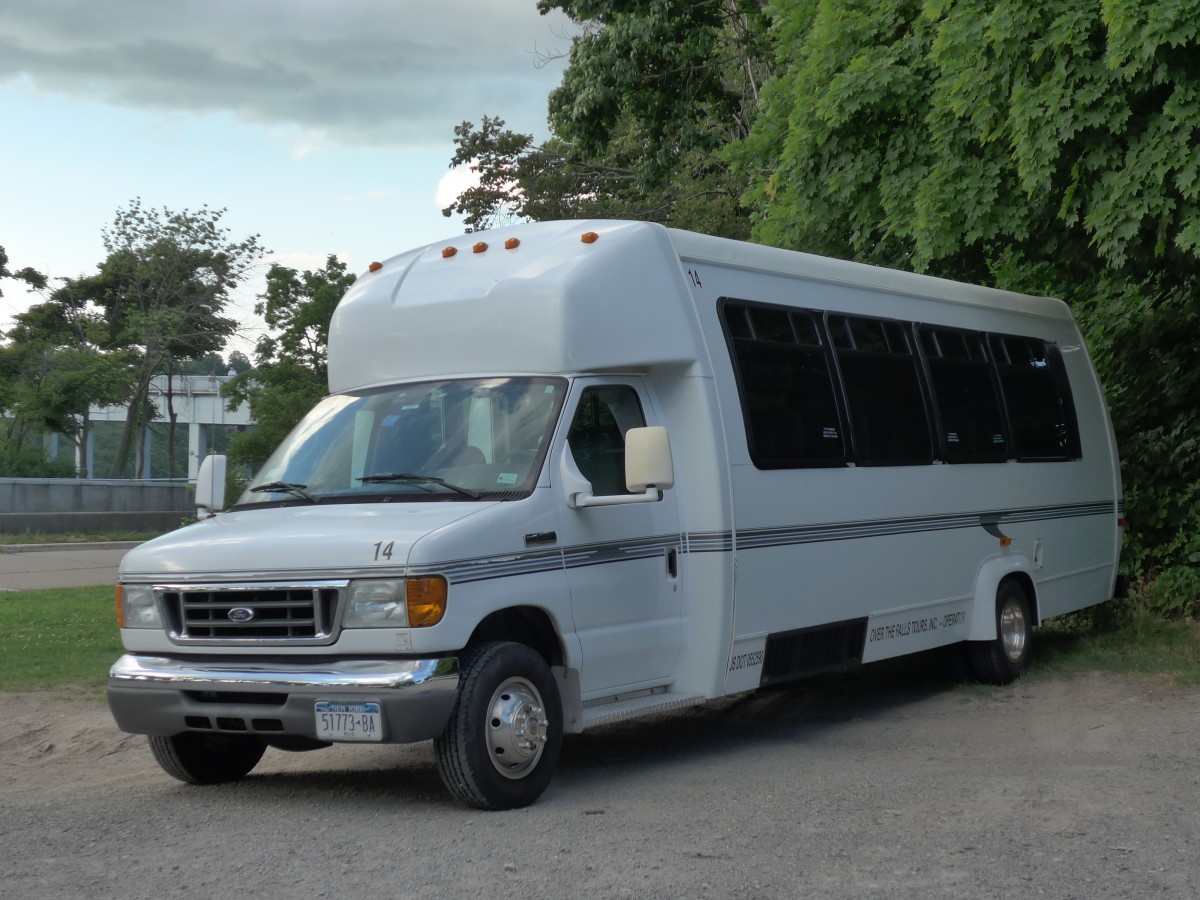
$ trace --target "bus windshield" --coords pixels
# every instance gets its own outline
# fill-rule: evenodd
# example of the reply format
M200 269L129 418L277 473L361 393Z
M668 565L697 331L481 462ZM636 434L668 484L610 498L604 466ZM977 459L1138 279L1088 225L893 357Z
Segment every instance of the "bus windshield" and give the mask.
M270 504L285 500L306 502L378 500L447 501L514 499L527 495L533 487L566 391L566 380L546 377L505 377L430 381L330 396L319 402L291 432L247 486L235 506Z

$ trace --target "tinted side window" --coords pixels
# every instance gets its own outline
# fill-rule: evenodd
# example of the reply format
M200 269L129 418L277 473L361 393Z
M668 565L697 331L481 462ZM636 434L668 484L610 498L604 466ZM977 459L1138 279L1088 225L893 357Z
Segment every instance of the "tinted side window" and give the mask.
M823 343L818 318L811 312L724 300L721 309L741 397L751 459L759 469L844 464L845 449L827 350Z
M857 459L866 464L912 464L931 463L933 456L928 415L923 395L909 329L896 321L830 314L827 321L842 377Z
M985 351L985 337L979 333L924 327L920 329L921 348L926 361L942 453L948 462L1002 462L1009 456L1003 419L990 364Z
M645 426L645 419L636 391L628 386L586 388L582 394L567 436L571 451L578 469L591 482L593 493L598 496L628 494L625 476L625 434L630 428Z
M1011 431L1012 454L1021 459L1066 459L1080 456L1074 408L1061 357L1054 346L1037 339L1013 336L991 335L990 343L996 363L1006 411Z

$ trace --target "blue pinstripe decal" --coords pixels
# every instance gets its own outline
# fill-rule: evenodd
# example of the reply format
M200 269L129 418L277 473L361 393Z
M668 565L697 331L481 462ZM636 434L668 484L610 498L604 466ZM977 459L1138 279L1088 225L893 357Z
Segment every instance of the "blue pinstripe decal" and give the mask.
M894 519L740 530L737 534L738 549L779 546L978 527L987 524L1008 524L1111 514L1116 513L1113 501L1094 503L991 511L967 514L952 514Z
M411 567L409 574L442 573L453 583L460 584L500 578L658 557L673 549L688 553L730 552L734 545L734 534L730 530L653 536L629 540L541 549L498 556L456 560L440 565ZM757 549L915 533L974 528L989 524L1000 525L1116 514L1117 504L1112 501L1088 503L837 523L746 529L737 532L738 549Z

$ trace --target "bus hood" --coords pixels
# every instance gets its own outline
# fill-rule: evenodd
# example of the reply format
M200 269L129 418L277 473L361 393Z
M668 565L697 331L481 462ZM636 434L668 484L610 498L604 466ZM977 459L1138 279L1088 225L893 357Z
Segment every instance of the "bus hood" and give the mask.
M424 536L497 504L493 502L392 503L287 506L223 513L156 538L131 550L123 559L119 572L120 581L142 582L160 580L246 580L343 577L373 573L388 575L408 565L411 548Z

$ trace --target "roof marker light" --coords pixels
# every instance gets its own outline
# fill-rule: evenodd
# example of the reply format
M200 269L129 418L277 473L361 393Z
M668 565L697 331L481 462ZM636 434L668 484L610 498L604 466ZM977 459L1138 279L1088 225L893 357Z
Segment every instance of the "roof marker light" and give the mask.
M513 237L507 238L504 244L504 248L509 250L517 248L520 244L520 239Z
M373 273L378 271L382 269L382 263L377 261L372 261L369 266L369 271Z
M488 244L485 242L476 242L472 248L472 252L477 254L485 252L488 248Z
M598 239L599 235L593 231L583 232L580 238L582 243L589 244L593 243Z
M457 250L454 246L448 246L442 249L442 258L450 258L456 255Z

